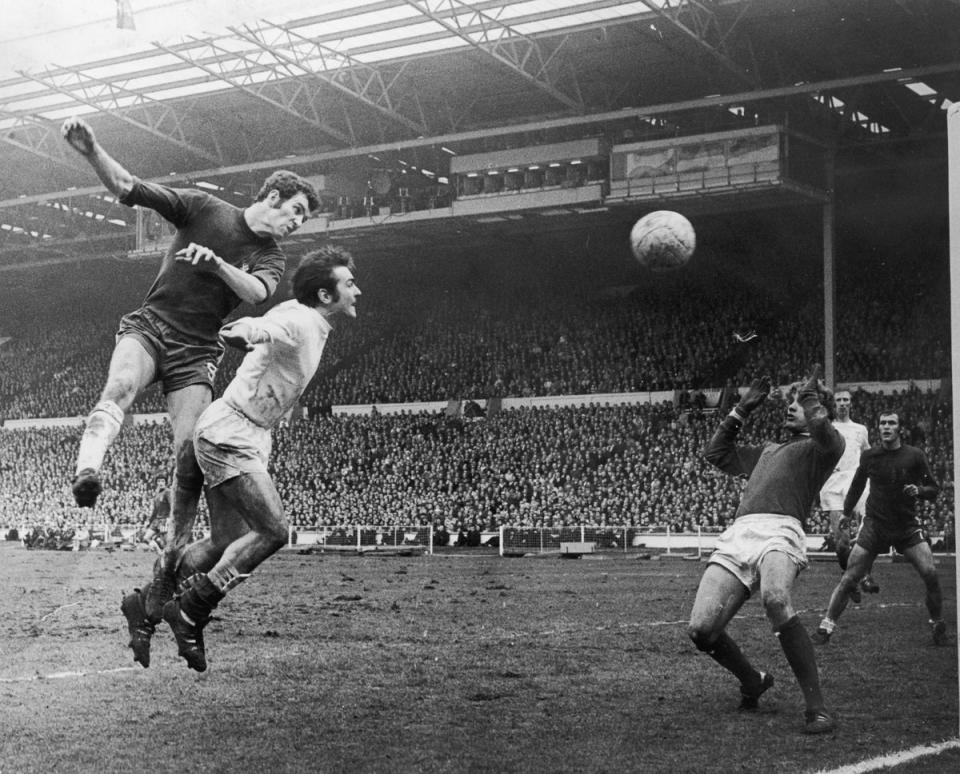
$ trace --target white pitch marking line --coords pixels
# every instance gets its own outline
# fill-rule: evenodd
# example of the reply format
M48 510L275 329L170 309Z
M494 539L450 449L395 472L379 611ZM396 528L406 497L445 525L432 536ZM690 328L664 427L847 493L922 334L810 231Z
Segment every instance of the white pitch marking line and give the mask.
M75 677L79 677L114 674L133 671L139 671L135 667L120 667L106 670L86 671L68 671L51 673L46 675L42 675L38 674L30 676L16 677L6 677L0 678L0 683L8 683L27 682L45 680L63 679Z
M55 615L62 610L82 604L79 602L69 604L60 606L42 617L38 620L43 621L52 616Z
M931 755L935 755L953 748L960 748L960 739L951 739L940 743L920 746L866 760L859 763L847 765L836 769L819 771L815 774L865 774L887 768Z

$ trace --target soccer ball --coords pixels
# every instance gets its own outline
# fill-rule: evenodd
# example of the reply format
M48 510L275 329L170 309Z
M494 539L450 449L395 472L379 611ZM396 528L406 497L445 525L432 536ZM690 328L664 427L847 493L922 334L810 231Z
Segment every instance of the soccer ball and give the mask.
M689 260L695 250L696 242L695 232L689 220L677 212L666 210L660 210L649 213L638 220L631 229L630 242L633 254L641 264L655 271L667 270L681 266Z

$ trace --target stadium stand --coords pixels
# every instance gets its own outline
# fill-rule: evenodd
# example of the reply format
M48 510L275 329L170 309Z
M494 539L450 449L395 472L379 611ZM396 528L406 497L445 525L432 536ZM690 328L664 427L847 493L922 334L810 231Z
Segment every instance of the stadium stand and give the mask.
M443 524L453 536L467 530L493 531L502 525L522 527L605 526L669 527L674 533L721 529L734 509L739 495L739 482L712 472L698 453L716 421L716 414L678 410L671 402L622 406L599 405L510 409L477 419L420 413L333 416L299 420L276 432L273 474L295 530L363 524L386 526ZM75 507L62 469L78 444L80 426L19 429L0 432L0 526L24 528L33 524L77 526L88 515ZM169 427L161 422L126 426L105 468L105 490L96 516L110 525L137 525L149 512L155 474L169 466ZM854 413L872 426L882 407L902 405L911 440L925 448L945 489L942 498L922 510L932 536L950 539L953 507L950 405L938 394L912 390L904 394L877 395L856 391ZM774 399L749 431L758 438L777 431L784 406ZM813 508L807 531L822 534L826 527L823 516Z
M737 483L715 475L698 455L714 424L699 390L711 388L725 400L757 373L769 373L776 384L794 380L821 350L820 290L790 305L772 284L731 270L729 261L639 281L635 269L609 254L595 254L586 275L581 251L539 250L521 260L513 253L451 261L425 257L412 266L378 257L360 263L358 276L364 291L360 318L331 337L329 358L303 398L303 417L276 433L275 476L295 529L355 524L443 524L452 536L501 526L668 525L675 531L722 528L737 501ZM83 417L98 396L118 316L136 306L156 271L156 263L103 260L26 270L0 289L5 314L0 328L0 419L72 418L73 425L0 431L0 527L75 523L81 518L66 485ZM943 377L947 336L929 335L945 326L947 295L936 290L938 278L891 273L856 272L853 295L840 300L837 371L847 381L900 382ZM939 393L912 388L902 393L855 391L854 415L872 429L880 407L900 407L912 442L924 447L945 489L943 497L923 511L934 535L950 535L953 510L951 402ZM110 524L135 524L148 514L153 476L168 465L169 429L164 423L128 425L108 462L98 518ZM333 406L581 395L583 406L510 409L472 419L434 414L331 416ZM589 395L675 391L672 402L620 407L591 402ZM140 415L164 411L162 395L152 389L133 408ZM768 437L781 421L773 405L754 431ZM228 379L240 358L228 352L218 379ZM810 532L823 531L821 514L812 511ZM736 332L757 332L745 343L733 337Z

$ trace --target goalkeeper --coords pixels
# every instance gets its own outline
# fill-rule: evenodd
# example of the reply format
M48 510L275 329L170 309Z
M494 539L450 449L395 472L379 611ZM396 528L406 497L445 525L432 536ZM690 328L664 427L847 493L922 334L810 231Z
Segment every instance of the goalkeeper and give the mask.
M693 607L688 632L694 644L740 680L741 710L756 710L760 696L775 683L772 675L757 670L726 631L728 624L753 592L759 589L762 606L806 700L803 733L816 734L834 731L836 720L825 708L813 645L792 604L792 587L800 571L808 565L804 522L821 488L844 452L845 440L830 422L832 396L819 379L819 364L807 380L792 386L784 424L791 436L785 443L767 442L759 446L739 445L735 442L749 415L769 397L770 383L766 377L754 380L739 403L722 422L704 450L706 460L728 474L747 478L733 524L722 533L701 579Z

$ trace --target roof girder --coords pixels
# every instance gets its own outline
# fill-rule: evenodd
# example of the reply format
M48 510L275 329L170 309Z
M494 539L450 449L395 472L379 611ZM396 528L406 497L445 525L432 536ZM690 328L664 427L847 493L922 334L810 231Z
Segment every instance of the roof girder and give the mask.
M0 108L0 119L7 119L13 121L12 125L6 128L0 137L3 142L40 157L57 163L76 172L86 172L84 168L76 164L74 158L67 155L58 124L43 118L14 114Z
M728 52L726 43L751 5L752 0L747 0L739 10L737 17L733 22L725 27L724 22L714 9L697 0L678 0L673 4L659 5L649 0L639 0L655 14L668 22L702 48L728 71L746 85L756 87L761 84L755 69L752 74L735 61ZM689 25L681 16L690 21Z
M515 27L500 20L475 6L459 0L405 0L408 4L473 47L511 69L532 84L569 108L579 113L585 112L584 101L574 78L568 78L566 83L562 83L556 72L555 59L562 46L562 42L549 53L545 52L538 41L518 31Z
M183 127L183 114L182 109L150 97L141 91L130 89L123 85L90 76L76 68L60 67L57 73L48 72L43 76L20 70L20 75L68 96L81 103L115 116L121 120L213 164L222 164L224 160L219 152L212 152L187 140ZM139 113L140 118L134 117L134 113Z
M156 47L203 71L219 80L304 122L346 145L353 145L355 140L351 133L343 130L322 119L317 109L316 90L310 90L307 84L295 78L280 77L278 63L265 60L266 54L260 51L257 55L229 52L218 46L214 39L198 40L200 56L196 55L197 46L187 50L154 43ZM266 81L258 81L256 76L265 70L271 72L274 76Z
M246 25L243 29L231 28L234 33L278 59L283 66L290 68L292 74L316 77L343 93L361 102L418 134L425 134L429 131L417 98L407 93L403 93L398 86L399 79L407 64L401 64L394 73L387 75L383 68L373 67L331 46L303 36L285 25L263 22L256 30ZM416 118L402 110L406 103L412 101ZM324 66L320 69L313 66L311 60L318 57ZM269 29L277 37L267 41L265 34Z
M321 163L348 157L427 146L436 146L501 135L514 135L532 131L540 132L572 126L601 123L629 118L686 112L692 110L782 99L802 95L811 96L867 84L877 84L942 74L960 72L960 61L939 65L841 78L712 96L586 115L570 116L539 121L390 142L348 149L322 152L295 158L272 158L226 167L189 171L169 179L173 182L199 177L208 178L256 170L275 168L279 165L297 165ZM102 186L0 200L0 210L30 202L38 202L103 192Z

